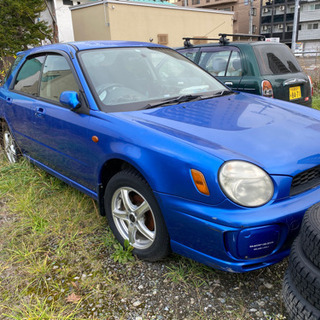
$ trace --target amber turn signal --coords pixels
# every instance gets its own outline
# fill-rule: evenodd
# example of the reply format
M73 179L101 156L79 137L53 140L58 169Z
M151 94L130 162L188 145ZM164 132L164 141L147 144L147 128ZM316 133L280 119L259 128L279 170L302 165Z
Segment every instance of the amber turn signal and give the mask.
M97 136L92 136L92 141L96 143L100 140L99 139Z
M193 169L191 169L191 174L195 185L199 192L206 195L210 195L209 189L208 189L206 181L204 176L200 171Z

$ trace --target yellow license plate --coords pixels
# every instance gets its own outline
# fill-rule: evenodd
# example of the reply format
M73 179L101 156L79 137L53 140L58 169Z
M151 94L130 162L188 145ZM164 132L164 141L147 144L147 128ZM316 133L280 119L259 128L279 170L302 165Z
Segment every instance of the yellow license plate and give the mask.
M297 87L290 87L289 90L289 99L292 100L298 99L301 98L301 90L300 86L295 86Z

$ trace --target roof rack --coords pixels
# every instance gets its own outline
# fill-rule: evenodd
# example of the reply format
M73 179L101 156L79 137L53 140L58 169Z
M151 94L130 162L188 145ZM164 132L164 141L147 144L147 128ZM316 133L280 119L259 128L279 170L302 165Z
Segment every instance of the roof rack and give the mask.
M198 37L185 37L183 38L184 42L184 46L187 47L191 47L193 46L190 41L191 40L212 40L217 41L221 39L217 38L208 38L202 37L204 38Z
M252 38L256 38L260 41L264 41L265 40L265 36L263 35L257 34L259 35L249 34L238 33L232 34L221 33L218 35L224 38L226 38L228 36L237 37L242 38L240 37Z
M208 38L202 37L204 38L198 37L185 37L183 38L184 42L184 47L191 47L193 46L190 41L191 40L207 40L220 41L218 42L222 45L225 45L229 43L230 40L226 38L229 36L237 37L242 38L240 37L253 38L258 38L259 41L263 41L265 40L265 36L263 35L243 34L239 33L237 34L233 34L219 33L220 38Z

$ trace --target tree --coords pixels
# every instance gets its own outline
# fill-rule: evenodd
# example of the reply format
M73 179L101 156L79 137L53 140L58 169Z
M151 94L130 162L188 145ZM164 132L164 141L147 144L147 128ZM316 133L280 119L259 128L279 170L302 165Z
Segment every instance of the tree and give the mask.
M18 51L25 50L30 46L36 46L41 44L41 40L47 39L51 40L52 36L52 31L46 22L40 20L40 13L46 9L45 0L0 0L0 52L1 56L12 55Z

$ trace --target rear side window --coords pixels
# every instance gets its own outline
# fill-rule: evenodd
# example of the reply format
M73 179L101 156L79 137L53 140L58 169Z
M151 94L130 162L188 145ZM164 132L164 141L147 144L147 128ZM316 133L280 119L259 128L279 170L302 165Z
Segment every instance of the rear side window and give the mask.
M213 51L203 52L201 53L201 57L199 63L200 66L215 76L225 76L226 71L231 52L230 50L226 51L226 50L222 51L218 50L220 51Z
M293 73L300 72L301 68L297 61L291 52L289 48L285 45L261 45L257 46L253 46L254 51L259 65L260 71L262 75L272 75Z
M242 76L243 72L242 65L240 57L240 53L238 49L234 47L230 47L226 48L222 47L217 47L216 50L206 49L201 52L201 56L200 58L199 65L210 73L214 76L224 77L227 76L238 76L236 77Z
M20 70L15 81L14 90L18 91L35 96L38 96L38 91L40 75L43 63L45 58L43 55L39 57L35 57L26 61Z
M243 71L239 52L235 51L232 51L232 53L229 62L226 74L226 76L233 76L238 77L242 76Z
M79 92L78 86L71 69L67 61L63 56L57 55L48 55L46 59L42 74L40 88L40 97L51 100L59 102L60 94L64 91L74 91Z

